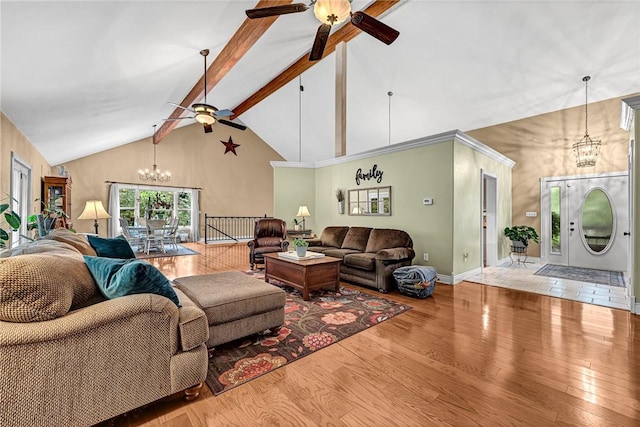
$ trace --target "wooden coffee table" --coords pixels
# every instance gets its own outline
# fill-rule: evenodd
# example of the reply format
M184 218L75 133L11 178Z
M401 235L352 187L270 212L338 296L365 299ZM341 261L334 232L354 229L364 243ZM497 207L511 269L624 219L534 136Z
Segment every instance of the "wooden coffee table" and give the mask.
M320 258L305 260L297 260L281 257L276 253L269 253L264 254L265 266L265 281L268 282L270 278L276 279L302 291L304 300L309 301L309 291L324 288L331 288L339 292L340 277L339 270L341 259L327 256Z

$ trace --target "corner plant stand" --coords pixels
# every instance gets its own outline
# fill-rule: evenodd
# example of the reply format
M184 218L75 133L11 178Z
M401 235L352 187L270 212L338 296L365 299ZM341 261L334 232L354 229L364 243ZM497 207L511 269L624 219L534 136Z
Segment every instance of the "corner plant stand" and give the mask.
M514 262L518 265L526 266L526 261L528 257L527 252L527 247L520 241L511 241L509 256L511 260L511 266Z

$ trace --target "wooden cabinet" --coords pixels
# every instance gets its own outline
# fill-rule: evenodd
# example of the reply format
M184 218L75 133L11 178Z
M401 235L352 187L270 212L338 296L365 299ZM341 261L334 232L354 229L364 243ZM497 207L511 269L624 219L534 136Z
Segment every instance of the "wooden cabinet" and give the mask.
M49 176L45 176L42 180L42 203L41 207L43 211L46 209L52 210L57 209L61 209L70 217L72 213L71 198L71 177ZM62 226L68 228L72 227L71 219L58 218L57 225L58 227Z

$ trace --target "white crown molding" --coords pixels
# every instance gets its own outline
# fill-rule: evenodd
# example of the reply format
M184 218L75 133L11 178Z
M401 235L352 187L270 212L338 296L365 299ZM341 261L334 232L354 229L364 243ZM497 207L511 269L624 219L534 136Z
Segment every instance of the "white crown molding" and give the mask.
M459 130L451 131L407 141L389 146L378 148L353 155L349 155L320 161L314 163L306 162L290 162L274 161L270 162L272 167L311 168L317 168L330 166L368 158L407 150L415 148L454 140L474 150L479 152L512 169L516 162Z
M272 167L277 168L275 167L282 168L305 168L314 169L317 167L315 163L309 162L297 162L277 161L271 161L270 163Z
M621 100L621 107L620 128L626 131L630 131L633 120L634 115L634 111L640 110L640 95L632 97L626 98Z

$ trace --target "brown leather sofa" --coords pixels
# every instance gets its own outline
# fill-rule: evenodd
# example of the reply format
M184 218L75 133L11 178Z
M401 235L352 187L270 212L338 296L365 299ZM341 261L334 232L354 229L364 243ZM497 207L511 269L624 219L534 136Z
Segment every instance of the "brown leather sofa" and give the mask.
M264 253L287 252L289 243L286 239L287 237L286 223L284 220L275 218L261 218L256 221L254 232L254 239L247 243L250 249L249 259L251 269L254 269L255 264L260 263L264 263Z
M325 228L318 239L306 239L309 244L308 251L325 253L325 255L342 259L340 267L340 279L376 289L384 293L396 287L392 272L399 267L411 265L415 253L411 237L405 231L394 229L383 229L363 227L331 226Z

